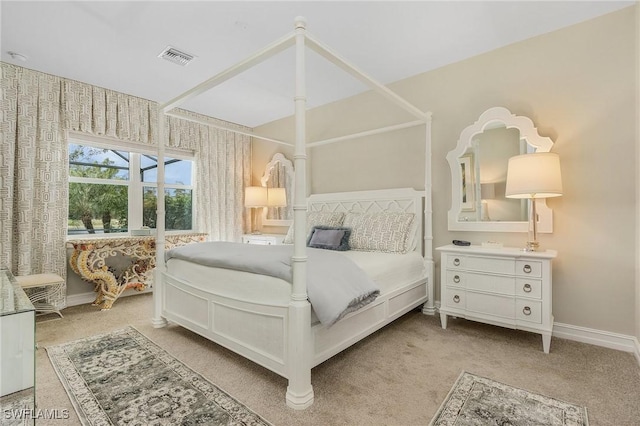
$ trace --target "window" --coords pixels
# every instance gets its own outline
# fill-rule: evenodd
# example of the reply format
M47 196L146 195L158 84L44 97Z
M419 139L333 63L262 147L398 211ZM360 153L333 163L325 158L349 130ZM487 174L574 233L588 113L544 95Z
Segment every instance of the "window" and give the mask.
M157 156L150 152L134 151L119 144L115 147L101 142L72 139L69 144L69 204L68 235L89 234L118 233L143 227L156 228L157 188ZM193 226L193 188L194 164L192 156L171 152L165 159L165 227L167 231L191 230Z

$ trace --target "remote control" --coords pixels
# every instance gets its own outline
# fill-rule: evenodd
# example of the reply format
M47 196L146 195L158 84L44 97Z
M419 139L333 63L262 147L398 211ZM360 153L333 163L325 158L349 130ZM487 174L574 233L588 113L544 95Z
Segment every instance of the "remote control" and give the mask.
M455 245L460 246L469 246L472 244L468 241L462 240L454 240L451 242Z

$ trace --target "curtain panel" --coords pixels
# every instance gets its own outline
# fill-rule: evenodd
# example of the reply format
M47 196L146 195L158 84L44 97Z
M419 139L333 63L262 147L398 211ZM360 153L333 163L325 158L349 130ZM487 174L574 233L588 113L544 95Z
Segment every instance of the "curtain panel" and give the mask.
M0 166L0 265L10 269L16 276L45 272L53 272L65 277L66 267L66 231L68 200L67 170L68 166L67 144L60 125L61 107L61 78L18 67L2 64L0 86L2 92Z
M251 150L250 137L215 127L216 124L247 131L250 129L184 110L178 109L179 114L192 118L198 122L168 116L166 121L169 138L168 146L190 149L198 153L196 160L197 177L196 181L197 227L204 232L208 232L211 239L215 241L231 241L240 242L243 233L251 228L250 216L244 206L244 187L250 185L251 175ZM208 122L212 125L203 124Z
M158 137L157 124L158 104L144 99L0 62L1 113L0 184L0 265L9 268L17 275L51 272L66 276L66 242L68 207L68 157L67 132L71 130L143 144L156 145ZM212 123L208 125L172 117L165 120L166 146L195 151L197 172L195 203L198 231L209 233L211 238L217 240L240 241L242 233L250 227L243 201L243 187L250 184L250 137L219 129L212 125L228 123L191 112L180 111L184 114ZM238 129L251 130L238 125Z

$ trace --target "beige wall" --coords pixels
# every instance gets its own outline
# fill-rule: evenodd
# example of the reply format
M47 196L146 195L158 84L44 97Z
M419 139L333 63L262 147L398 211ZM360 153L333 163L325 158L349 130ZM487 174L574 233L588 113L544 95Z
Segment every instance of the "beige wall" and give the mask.
M390 87L422 110L433 112L432 154L434 242L436 246L447 244L456 237L478 243L488 239L503 241L507 246L522 246L527 235L514 233L448 232L447 213L451 202L450 173L445 157L455 146L461 131L476 120L483 111L494 106L504 106L513 113L530 117L541 133L555 141L554 151L561 156L565 196L547 201L554 210L554 234L540 236L542 245L559 250L559 256L554 265L554 313L556 322L630 335L640 335L640 325L636 331L636 256L635 91L636 78L635 11L631 8L503 48L395 83ZM392 133L313 148L309 154L312 191L316 193L409 186L424 189L424 127L418 127ZM371 92L308 112L308 137L312 141L404 121L411 118ZM253 167L261 171L273 152L282 151L281 147L258 140L254 144ZM257 132L292 140L291 120L287 119L257 128ZM436 275L439 276L439 256L436 252Z

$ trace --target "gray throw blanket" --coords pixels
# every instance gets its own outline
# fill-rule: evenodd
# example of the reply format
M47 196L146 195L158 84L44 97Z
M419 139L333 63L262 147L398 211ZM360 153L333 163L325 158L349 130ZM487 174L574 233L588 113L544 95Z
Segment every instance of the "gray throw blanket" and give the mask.
M374 301L381 291L368 275L350 259L338 253L321 249L307 248L307 290L308 298L318 318L323 325L330 326L350 312L354 311ZM213 267L237 270L276 277L292 283L292 265L293 245L266 246L227 242L203 242L177 247L165 253L165 261L175 258Z

